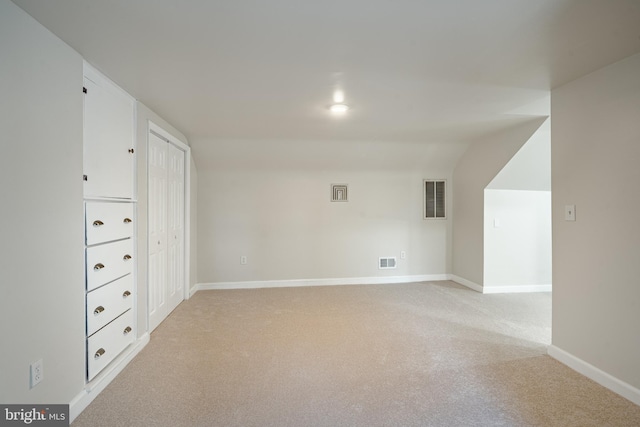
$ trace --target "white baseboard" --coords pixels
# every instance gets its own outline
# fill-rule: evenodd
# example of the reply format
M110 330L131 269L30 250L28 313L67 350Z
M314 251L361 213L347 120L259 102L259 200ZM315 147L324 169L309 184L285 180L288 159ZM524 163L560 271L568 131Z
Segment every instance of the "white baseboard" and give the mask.
M553 345L548 347L547 352L551 357L566 365L572 369L614 392L629 400L637 405L640 405L640 390L621 380L580 359L569 353Z
M449 275L445 274L436 274L432 275L391 276L379 277L338 278L326 279L307 279L285 280L253 281L200 283L195 286L193 293L199 290L230 289L247 289L264 288L287 287L320 286L354 285L369 284L381 284L404 283L431 281L440 281L449 279Z
M449 280L451 280L459 284L467 287L473 290L478 292L483 293L483 286L480 285L459 276L453 275L449 275Z
M544 292L552 292L552 284L536 285L504 286L483 286L459 276L453 275L449 275L449 279L457 283L467 287L473 290L484 294L505 293L521 293Z
M482 292L486 294L501 293L522 293L545 292L552 292L552 284L547 284L545 285L532 285L510 286L482 286Z
M132 345L121 354L103 371L93 380L85 386L84 390L73 399L70 403L70 409L69 419L70 423L93 401L126 366L148 343L150 339L150 335L146 332L142 337L138 338Z
M324 279L305 279L283 280L253 281L223 282L199 283L190 289L191 296L200 290L229 289L246 289L288 287L319 286L352 285L408 283L415 282L451 280L478 292L487 294L498 293L519 293L542 292L551 292L552 288L551 284L545 285L497 286L487 287L478 284L459 276L448 274L433 274L429 275L395 276L377 277L338 278Z

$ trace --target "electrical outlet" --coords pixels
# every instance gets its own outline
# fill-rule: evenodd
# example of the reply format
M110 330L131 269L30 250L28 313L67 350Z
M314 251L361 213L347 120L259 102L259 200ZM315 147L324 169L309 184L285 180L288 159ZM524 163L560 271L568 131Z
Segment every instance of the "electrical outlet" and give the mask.
M41 359L32 363L30 366L30 376L31 383L30 385L32 389L34 387L43 380L44 375L43 368L43 360Z
M240 264L242 265L246 265L247 263L247 256L241 256L240 259Z
M405 251L401 251L400 254L400 258L402 259L406 259L406 253Z

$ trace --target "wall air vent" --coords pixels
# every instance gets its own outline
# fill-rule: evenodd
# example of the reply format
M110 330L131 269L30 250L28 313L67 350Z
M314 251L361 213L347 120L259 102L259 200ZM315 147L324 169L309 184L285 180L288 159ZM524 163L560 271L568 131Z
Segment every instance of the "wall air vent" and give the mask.
M348 184L331 184L331 202L348 202Z
M446 200L445 196L446 184L446 180L424 180L424 214L423 218L428 219L446 219Z
M396 258L394 257L382 257L380 258L379 259L379 269L395 269L397 265Z

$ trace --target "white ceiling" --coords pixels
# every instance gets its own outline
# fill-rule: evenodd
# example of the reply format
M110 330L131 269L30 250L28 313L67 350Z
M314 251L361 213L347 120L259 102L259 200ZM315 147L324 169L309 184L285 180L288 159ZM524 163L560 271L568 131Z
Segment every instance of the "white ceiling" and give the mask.
M640 51L640 0L159 0L13 0L121 86L192 139L305 139L413 141L439 141L463 140L525 119L527 114L544 114L549 111L524 108L548 99L548 90ZM326 111L335 85L342 87L352 108L348 116L337 120Z

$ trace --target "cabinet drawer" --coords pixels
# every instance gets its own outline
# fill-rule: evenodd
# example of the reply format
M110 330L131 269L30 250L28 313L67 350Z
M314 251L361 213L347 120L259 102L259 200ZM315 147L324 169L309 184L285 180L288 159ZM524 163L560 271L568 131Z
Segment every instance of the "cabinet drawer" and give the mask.
M91 335L124 312L133 307L133 274L128 275L106 285L92 291L87 294L87 336Z
M132 272L134 262L133 257L133 240L129 239L92 247L86 249L86 258L87 292Z
M133 236L134 229L133 224L134 204L130 203L112 203L86 202L85 215L86 245L91 245L125 238Z
M102 329L87 339L87 372L89 380L93 379L97 374L126 348L135 338L133 310L129 310L114 320Z

